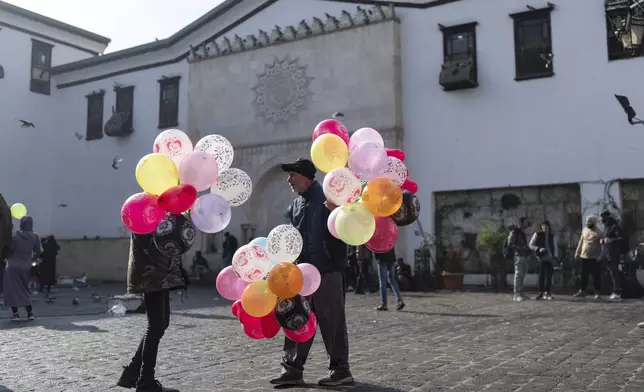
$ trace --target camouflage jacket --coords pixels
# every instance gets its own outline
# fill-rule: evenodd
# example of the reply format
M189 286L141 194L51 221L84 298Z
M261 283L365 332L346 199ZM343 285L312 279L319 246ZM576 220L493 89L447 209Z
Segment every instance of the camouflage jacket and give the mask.
M172 290L183 289L187 287L189 283L188 277L182 265L181 257L169 257L165 256L158 251L152 240L152 235L142 235L132 234L128 266L127 283L128 292L138 294L166 290Z

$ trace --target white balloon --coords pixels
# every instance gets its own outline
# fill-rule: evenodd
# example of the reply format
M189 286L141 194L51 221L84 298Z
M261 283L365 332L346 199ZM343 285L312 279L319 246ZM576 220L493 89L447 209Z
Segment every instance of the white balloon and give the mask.
M270 270L270 261L266 251L261 246L248 244L241 247L234 254L232 261L232 268L240 277L244 281L251 282L263 279L267 275Z
M341 206L356 201L360 195L362 190L362 185L356 174L348 168L343 168L335 169L325 175L323 182L323 190L326 197L337 206Z
M301 235L295 227L291 225L279 225L270 232L267 238L267 244L266 248L269 258L278 262L293 262L298 258L303 248L303 240Z
M196 143L195 150L205 152L214 156L217 160L220 172L221 172L229 168L232 164L234 156L234 152L232 144L224 137L220 135L207 135Z
M398 158L388 156L388 162L387 169L383 172L383 176L388 178L394 181L398 186L402 186L407 178L407 168L405 164Z
M249 175L241 169L234 168L230 168L220 172L219 176L215 185L211 188L211 192L221 196L229 202L232 207L240 206L250 198L252 191L252 181Z
M160 133L156 138L153 145L153 153L161 153L171 158L177 167L178 167L182 159L191 152L193 151L193 145L189 137L183 132L177 129L169 129Z
M351 137L349 143L349 152L353 151L361 142L368 141L373 141L379 144L384 147L384 141L382 137L379 132L372 128L361 128L356 131Z

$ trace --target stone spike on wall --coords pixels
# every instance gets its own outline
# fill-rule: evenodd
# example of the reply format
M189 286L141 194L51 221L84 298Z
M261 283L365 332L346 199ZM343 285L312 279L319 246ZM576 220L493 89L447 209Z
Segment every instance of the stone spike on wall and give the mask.
M358 6L353 14L345 10L338 17L325 13L325 18L314 17L310 20L303 20L296 26L289 26L281 27L276 25L270 33L260 30L255 34L247 35L244 39L236 34L231 38L226 37L207 40L196 47L192 47L187 61L192 62L264 47L334 32L384 21L397 20L394 5L388 7L378 6L366 8Z

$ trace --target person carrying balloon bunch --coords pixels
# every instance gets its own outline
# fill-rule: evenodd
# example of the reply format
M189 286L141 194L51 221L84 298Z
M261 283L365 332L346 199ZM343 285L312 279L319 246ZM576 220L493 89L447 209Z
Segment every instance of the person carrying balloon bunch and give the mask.
M295 263L312 263L321 273L321 282L319 288L310 298L311 309L317 316L319 327L329 358L329 376L318 381L321 386L337 386L353 383L354 380L350 371L348 359L349 352L345 310L345 296L343 271L345 267L346 245L340 240L332 236L327 227L327 222L330 212L337 207L327 201L321 185L315 180L316 168L309 159L299 159L295 162L281 165L282 170L288 173L287 180L293 192L299 195L288 208L288 217L291 223L301 234L303 241L303 249ZM305 342L299 344L285 337L284 350L282 358L282 375L269 381L277 386L302 384L304 367L313 342L313 337Z
M181 256L194 244L195 229L191 222L182 214L168 214L153 234L132 234L127 277L128 293L142 294L147 316L147 329L130 363L125 367L117 385L126 388L136 388L136 392L178 392L177 389L165 388L155 378L155 369L160 341L169 325L170 319L170 303L169 292L173 290L185 290L189 284L189 279L182 265Z

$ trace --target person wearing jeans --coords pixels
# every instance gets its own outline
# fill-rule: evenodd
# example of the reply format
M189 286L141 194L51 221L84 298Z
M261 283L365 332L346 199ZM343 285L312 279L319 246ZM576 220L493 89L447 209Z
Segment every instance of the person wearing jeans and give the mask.
M159 252L152 239L152 234L143 235L132 234L128 272L128 292L142 294L147 316L147 328L130 363L125 367L117 385L126 388L136 388L136 392L178 392L178 389L164 388L155 378L155 372L158 350L160 341L169 325L170 313L169 292L172 290L185 289L189 282L186 274L182 266L180 257L169 257Z
M316 314L320 331L329 359L329 375L317 381L319 385L330 387L350 384L354 382L349 365L349 346L345 310L345 299L346 295L344 277L345 261L347 253L346 245L329 232L327 222L331 210L338 207L327 200L321 185L315 180L316 168L309 159L299 159L293 163L281 165L282 170L288 174L287 181L292 191L298 194L288 208L288 220L301 234L303 241L302 251L295 262L312 263L321 273L321 282L319 288L310 298L312 311ZM282 386L303 384L304 367L312 345L314 336L308 342L297 343L285 337L282 359L282 372L280 376L270 380L271 385Z
M402 299L397 281L395 264L396 258L394 249L392 249L385 253L376 253L375 256L378 262L378 267L379 285L381 300L381 305L375 309L379 311L388 311L387 302L387 281L391 286L392 291L397 303L396 310L402 310L405 305Z
M621 249L623 244L622 243L626 234L617 220L612 215L609 211L605 211L600 215L604 228L604 235L600 242L604 246L603 253L603 257L607 260L607 265L613 288L609 299L613 300L617 300L621 299L621 291L619 266L622 253Z
M533 235L529 245L532 250L536 252L540 262L539 269L539 282L538 287L539 293L535 300L552 300L551 289L553 270L553 262L559 258L557 239L556 236L552 233L549 221L545 220L541 225L541 230Z
M603 237L602 232L596 227L597 221L597 217L592 215L586 218L586 226L582 231L581 236L575 254L575 259L581 261L581 281L580 290L573 297L577 298L586 296L586 291L588 283L588 278L592 275L595 292L595 299L600 300L600 287L601 277L600 266L598 259L601 257L602 249L600 242Z
M513 251L514 257L514 292L513 301L523 301L530 298L523 293L525 276L527 269L527 258L530 253L530 251L525 231L530 225L530 223L527 217L521 217L519 221L519 226L512 229L509 234L507 242Z

